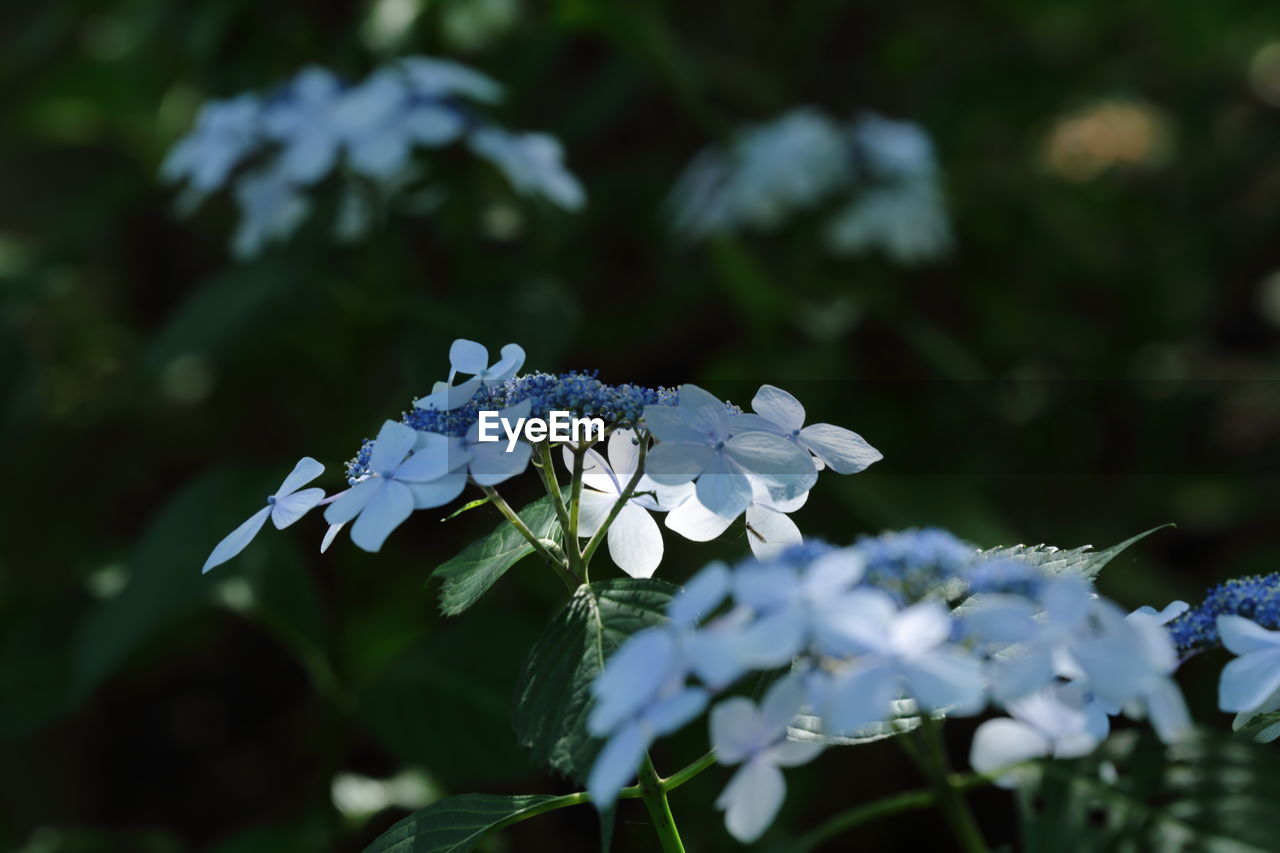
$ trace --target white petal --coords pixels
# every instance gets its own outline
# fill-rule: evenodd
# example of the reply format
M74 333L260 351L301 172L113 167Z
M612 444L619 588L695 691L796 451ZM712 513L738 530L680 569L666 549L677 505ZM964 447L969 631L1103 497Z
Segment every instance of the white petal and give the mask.
M767 750L765 757L779 767L793 767L802 765L811 761L823 751L824 745L821 741L808 741L784 740Z
M401 423L387 420L381 428L370 453L368 467L371 472L378 474L384 474L395 469L414 448L418 440L418 433L413 428Z
M290 494L321 475L325 469L324 465L310 457L304 457L296 464L294 469L284 480L274 496L279 499Z
M724 440L728 433L729 412L725 403L698 386L686 383L680 387L679 403L677 409L684 423L705 439L714 442Z
M723 517L712 512L698 502L694 496L668 512L664 522L667 528L692 541L709 541L718 537L732 524L733 519Z
M804 424L805 410L797 398L780 388L768 384L761 386L751 403L752 408L757 414L789 431L799 430Z
M818 557L803 571L802 584L805 596L815 602L826 600L849 591L863 576L865 569L865 559L854 548L841 548Z
M729 833L742 843L750 843L756 840L772 823L785 798L785 781L780 770L761 756L743 766L732 778L716 802L718 808L725 810L725 825Z
M465 339L458 339L453 342L450 349L449 358L452 369L457 372L472 375L480 373L488 367L489 354L485 346L477 342Z
M585 490L581 493L579 504L578 537L587 538L593 536L603 524L617 502L617 496L599 492Z
M297 521L311 509L318 505L325 497L324 490L319 488L310 488L277 499L272 506L271 516L273 523L277 529L282 529Z
M802 543L803 539L798 527L789 517L782 513L753 504L746 510L746 521L750 528L747 535L748 543L754 556L760 560L770 560L789 548Z
M633 578L650 578L662 560L664 548L660 528L647 511L629 503L623 507L606 533L610 556L616 565Z
M322 540L320 548L320 553L325 553L336 538L338 534L345 525L345 523L330 524Z
M613 469L603 455L594 449L589 449L584 453L582 482L585 487L612 496L620 495L621 487ZM562 449L562 459L567 472L572 477L575 463L575 455L571 446L565 445Z
M202 569L202 574L238 555L257 534L265 523L272 508L268 506L260 510L239 526L217 544L207 559Z
M622 429L614 432L609 438L607 447L609 460L619 481L624 484L628 481L638 467L639 449L635 431L631 429Z
M973 737L970 754L970 763L974 770L983 775L988 775L1009 767L1037 758L1049 755L1052 748L1050 741L1026 724L1007 718L985 721L978 728ZM1016 780L1010 777L1000 778L998 784L1007 787L1015 784Z
M384 480L381 488L374 493L351 527L351 538L355 544L366 551L377 552L391 532L412 514L414 507L414 498L408 486L393 480Z
M1224 646L1233 653L1241 655L1280 647L1280 631L1271 631L1246 618L1235 615L1222 615L1217 617L1216 623Z
M830 424L820 423L803 428L800 433L799 443L839 474L858 473L884 457L855 432Z

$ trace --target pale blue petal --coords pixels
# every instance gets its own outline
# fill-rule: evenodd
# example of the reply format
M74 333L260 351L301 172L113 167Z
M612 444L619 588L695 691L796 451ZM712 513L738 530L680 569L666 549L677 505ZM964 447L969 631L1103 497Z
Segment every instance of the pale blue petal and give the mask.
M653 699L660 687L667 681L676 659L675 642L666 630L655 628L639 632L626 640L608 660L603 671L591 686L596 700L588 719L588 731L598 736L611 732L622 722L636 714Z
M696 495L699 503L712 512L724 518L735 519L742 514L751 503L752 489L748 477L722 454L714 453L696 482Z
M588 790L596 807L601 810L608 809L614 802L619 791L635 776L652 738L639 725L631 724L610 738L599 754L588 778Z
M734 435L752 432L764 432L786 438L790 438L790 431L783 427L757 414L749 413L730 414L728 429L730 434Z
M707 566L697 573L671 601L668 605L667 612L672 623L681 626L688 627L710 614L723 602L728 593L731 580L730 572L723 563L716 562Z
M621 509L606 534L609 553L614 563L628 575L634 578L650 578L661 562L664 551L664 544L659 526L646 510L628 503Z
M414 509L419 510L433 508L446 505L455 499L465 488L467 481L466 472L454 472L431 482L421 483L413 482L405 484L409 489L413 497Z
M377 552L393 530L406 520L414 510L414 497L408 486L393 480L385 480L382 488L374 493L351 527L351 540L359 547L370 552Z
M816 481L818 476L809 453L795 444L779 436L758 432L752 432L733 436L725 445L725 454L745 471L758 478L780 499L791 499L809 490Z
M824 744L820 741L808 741L784 740L769 749L765 754L765 758L777 766L782 767L791 767L800 766L813 760L824 750Z
M380 488L385 481L379 477L371 477L357 483L339 497L327 508L324 518L331 524L340 524L348 522L356 517Z
M1240 655L1280 648L1280 631L1271 631L1246 618L1235 615L1219 615L1215 621L1224 646L1233 653Z
M740 603L760 611L764 611L787 606L798 599L799 581L796 571L785 565L770 565L748 564L739 568L732 577L734 595Z
M661 442L676 442L709 445L709 437L687 424L684 415L677 406L663 405L647 405L644 409L644 427Z
M758 757L745 765L737 771L717 800L716 806L725 811L725 824L728 831L734 838L745 844L754 842L772 823L785 798L785 781L780 770L764 757Z
M799 436L799 443L839 474L851 474L860 472L883 458L882 454L855 432L830 424L820 423L803 428Z
M1141 689L1144 681L1156 672L1151 664L1131 642L1124 642L1134 638L1122 636L1118 637L1107 637L1074 643L1070 651L1070 656L1084 672L1091 691L1106 702L1123 705L1133 700Z
M970 632L983 641L1000 644L1023 643L1029 641L1039 633L1040 627L1035 618L1033 605L1024 598L1012 595L992 594L977 596L972 606L963 613L963 621Z
M645 724L658 734L668 734L676 731L701 714L710 699L706 689L687 687L659 701L644 712L643 719Z
M1083 620L1087 614L1091 597L1091 590L1088 582L1076 577L1061 577L1048 584L1042 596L1042 602L1051 620L1059 626L1069 626L1077 624Z
M717 704L712 710L709 717L711 747L715 750L717 761L722 764L731 765L739 763L760 748L763 728L759 711L754 702L744 697L732 697Z
M415 446L418 440L418 432L408 425L387 420L379 432L370 453L368 468L373 473L384 474L395 470Z
M728 436L729 413L725 403L698 386L686 383L680 387L678 410L684 423L701 436L703 441L714 443L725 440Z
M271 508L271 516L274 526L278 529L282 529L292 524L325 499L324 490L319 488L310 488L277 499Z
M732 524L734 519L723 517L711 511L698 502L696 497L691 497L669 511L664 522L666 527L681 536L692 541L709 541L718 537ZM688 484L692 489L694 484Z
M306 484L320 476L325 470L324 465L310 457L304 457L298 462L293 470L284 480L274 496L279 499L293 493Z
M330 524L322 540L320 548L320 553L325 553L331 545L345 524L341 523L337 524Z
M884 651L889 649L888 633L898 611L897 605L888 594L879 590L858 588L838 598L836 605L821 608L822 628L825 643L842 648L850 646L860 651Z
M487 370L485 374L486 384L495 384L506 381L517 373L525 361L526 355L522 347L514 343L510 343L502 347L500 354L500 360ZM525 404L530 402L526 399Z
M682 644L682 651L689 668L709 687L716 690L722 689L740 677L749 666L745 659L738 632L732 629L714 627L686 635Z
M843 548L824 554L812 562L802 574L801 583L805 596L816 603L847 592L862 579L865 569L865 559L854 548Z
M1158 736L1166 743L1174 743L1186 737L1192 731L1192 721L1184 699L1176 683L1170 678L1160 678L1146 691L1145 696L1148 716Z
M739 633L737 647L742 660L753 667L765 669L786 665L803 649L808 627L804 619L803 611L797 607L786 607L763 616Z
M469 402L483 386L483 381L477 378L472 378L448 389L446 393L446 403L443 408L447 410L455 409Z
M406 459L396 467L393 473L395 479L403 481L424 482L438 479L457 467L462 462L469 458L469 454L464 450L457 448L448 436L431 433L418 433L413 455Z
M898 693L898 677L893 668L875 659L865 658L855 662L850 669L833 678L822 715L824 726L829 733L838 735L850 733L863 726L888 719L892 716L892 703Z
M469 467L472 479L480 486L493 486L501 483L524 472L528 466L533 448L527 442L518 441L509 453L504 442L475 444L470 447L471 457Z
M783 677L774 683L765 695L760 707L763 742L772 742L784 736L788 725L804 706L807 693L805 680L802 675L793 673Z
M945 642L951 633L952 621L946 608L934 601L924 601L904 608L890 624L888 646L900 655L911 657L924 654Z
M762 385L751 402L752 409L759 415L789 432L801 429L804 423L805 411L800 401L788 392L775 386Z
M979 712L985 704L985 692L980 661L960 649L948 647L901 663L902 672L906 679L910 693L924 710L950 709L950 714L967 715Z
M1249 711L1259 706L1280 687L1280 648L1250 653L1231 661L1222 670L1219 688L1219 706L1222 711L1232 712Z
M264 525L271 511L271 506L261 509L229 534L217 544L207 559L202 569L202 574L238 555L252 540Z
M646 463L646 474L658 484L674 486L691 481L698 476L717 455L716 451L709 446L675 441L661 442L649 451Z
M992 683L993 698L999 703L1007 703L1028 695L1040 689L1050 682L1054 676L1053 657L1051 649L1043 647L1029 649L1019 656L1009 660L996 662Z
M477 342L465 339L456 339L450 347L449 358L452 369L457 372L472 375L482 373L488 366L489 353L485 346Z

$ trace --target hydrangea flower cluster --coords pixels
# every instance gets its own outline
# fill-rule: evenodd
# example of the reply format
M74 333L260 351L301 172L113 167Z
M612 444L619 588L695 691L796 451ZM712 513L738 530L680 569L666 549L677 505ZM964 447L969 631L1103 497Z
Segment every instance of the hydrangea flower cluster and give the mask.
M718 801L730 833L743 842L755 841L770 824L786 796L781 770L814 759L825 743L885 729L907 698L924 715L969 716L994 705L1010 716L984 722L975 735L971 761L980 772L998 772L1038 756L1087 754L1107 735L1109 714L1150 719L1160 737L1171 742L1187 733L1191 724L1181 694L1170 677L1178 662L1173 642L1156 615L1128 613L1097 595L1087 580L1074 575L1054 575L1010 558L990 558L942 530L911 530L864 538L844 549L813 542L731 567L716 563L699 572L668 606L669 623L634 634L617 650L594 685L595 710L588 722L591 733L607 740L588 780L593 799L607 806L636 770L649 743L695 719L714 697L748 674L763 672L780 676L758 704L740 695L721 700L710 712L710 737L720 763L740 766ZM801 713L818 720L819 738L792 729Z
M671 194L676 229L694 241L713 234L745 230L773 231L797 214L834 200L839 205L826 224L826 244L835 254L852 255L879 249L896 262L914 264L943 255L950 249L951 237L938 168L929 136L917 125L868 113L842 124L813 107L801 107L763 124L742 128L728 145L705 149L686 168Z
M376 208L420 180L412 154L417 148L436 149L459 141L496 168L520 195L542 198L568 211L578 210L586 200L580 183L565 167L560 142L547 134L510 132L483 118L472 105L493 103L501 99L501 86L481 73L452 62L418 56L396 59L357 82L346 82L327 69L309 66L264 96L248 93L205 103L191 132L175 144L161 168L166 180L187 184L179 208L190 211L224 186L231 189L242 215L231 246L241 258L256 255L271 243L289 238L310 214L314 203L309 193L330 174L338 174L343 188L334 228L336 237L347 240L360 238L372 222Z
M1280 572L1232 579L1212 588L1198 607L1189 608L1184 602L1176 613L1170 614L1167 627L1180 652L1187 657L1220 645L1237 656L1223 668L1219 684L1219 706L1222 711L1237 713L1232 727L1237 730L1253 724L1255 741L1270 742L1280 736L1280 717L1273 718L1280 709L1280 629L1280 588ZM1262 726L1253 723L1258 717L1264 717Z
M665 514L666 528L698 542L717 537L745 515L749 542L754 552L765 556L802 541L799 530L786 514L801 507L822 469L855 474L882 457L856 433L828 424L804 425L805 412L792 395L772 386L761 387L748 414L692 384L673 389L604 384L592 373L516 375L526 359L522 347L508 343L494 362L484 345L459 339L450 348L450 373L397 422L388 420L347 465L348 489L326 497L320 489L291 493L325 469L309 459L304 482L292 475L262 510L220 543L205 563L205 571L235 556L248 545L273 510L278 528L297 520L306 510L323 505L330 526L321 547L326 550L343 527L351 523L351 539L362 549L377 552L390 534L416 511L450 504L472 482L494 500L493 487L521 474L534 462L554 484L552 444L558 442L569 476L581 478L574 535L587 540L603 534L613 562L633 577L650 577L662 559L663 539L654 514ZM607 426L608 440L585 443L536 441L515 433L507 442L480 439L481 412L497 412L508 425L558 412L599 419ZM278 517L285 501L290 501L288 517Z

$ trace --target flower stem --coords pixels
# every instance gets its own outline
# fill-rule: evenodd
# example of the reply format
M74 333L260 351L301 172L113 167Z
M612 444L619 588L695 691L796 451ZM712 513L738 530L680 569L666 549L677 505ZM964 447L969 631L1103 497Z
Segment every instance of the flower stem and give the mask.
M938 721L926 714L922 718L922 724L918 731L920 739L919 749L907 749L933 787L934 801L949 825L961 849L969 853L989 853L989 849L963 793L964 788L957 784L955 775L951 773Z
M657 774L650 758L646 752L643 764L639 771L639 788L661 846L662 853L686 853L679 834L667 798L663 782Z
M671 776L660 780L664 791L668 792L677 788L701 773L716 762L716 755L714 750L708 752Z
M571 594L579 585L569 571L564 561L557 558L497 492L492 486L480 486L482 490L494 505L529 543L542 559L555 569L565 583Z
M543 442L539 444L540 462L538 469L548 495L552 502L560 526L565 535L564 542L569 571L580 582L583 578L583 570L579 545L576 538L576 529L572 523L569 509L566 505L563 494L556 476L550 442Z
M935 789L919 789L890 795L871 802L861 804L831 818L796 841L791 849L792 853L805 853L837 836L868 822L892 815L925 809L934 805L937 799ZM949 779L949 786L957 792L990 784L993 780L989 777L972 774L968 775L952 775Z

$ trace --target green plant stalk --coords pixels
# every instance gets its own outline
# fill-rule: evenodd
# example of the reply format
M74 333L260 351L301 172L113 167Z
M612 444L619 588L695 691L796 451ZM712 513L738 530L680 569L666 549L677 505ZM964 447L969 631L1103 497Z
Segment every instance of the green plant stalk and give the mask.
M571 595L579 585L567 568L565 562L556 557L497 492L492 486L480 486L482 490L493 504L530 544L543 560L555 570L565 583Z
M589 565L593 555L603 540L609 528L628 501L632 498L643 474L647 451L648 435L637 432L639 447L636 470L620 494L602 525L590 539L582 552L584 571Z
M574 462L570 487L569 516L568 528L566 530L566 542L571 543L573 552L578 562L578 570L584 583L589 582L588 568L582 556L578 534L580 502L582 489L585 453L587 449L586 445L574 448L573 453Z
M540 462L537 466L545 488L554 508L558 522L565 535L565 553L568 560L568 568L571 575L581 583L584 573L576 535L570 536L571 523L569 510L565 503L555 472L550 442L541 442L539 446Z
M963 789L958 787L950 770L938 722L929 715L924 715L918 731L919 743L911 747L904 738L904 745L932 786L936 804L950 827L960 848L968 853L989 853L989 849L963 794Z
M823 843L863 824L897 814L922 810L934 806L937 800L936 791L932 788L908 791L890 795L868 803L863 803L833 817L797 840L790 849L794 853L806 853ZM989 785L995 780L991 777L974 774L962 775L954 774L948 778L948 786L957 792Z
M662 850L666 853L685 853L685 849L679 835L662 780L658 776L647 751L639 772L639 788Z
M701 757L669 777L660 779L663 790L669 792L679 787L698 775L716 762L716 755L713 749Z

